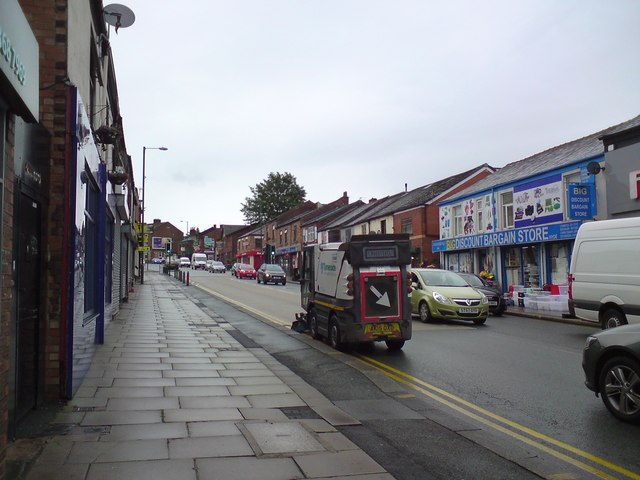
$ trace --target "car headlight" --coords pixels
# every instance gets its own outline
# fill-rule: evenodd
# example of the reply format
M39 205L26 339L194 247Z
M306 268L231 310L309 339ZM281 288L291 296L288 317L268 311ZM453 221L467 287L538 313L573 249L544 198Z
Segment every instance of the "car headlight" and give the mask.
M585 350L590 348L592 345L598 341L597 337L590 335L587 339L584 348Z
M438 292L434 291L432 294L433 298L438 302L444 304L452 304L452 300L449 298L443 295Z
M488 299L485 295L481 293L481 304L485 305L488 304Z

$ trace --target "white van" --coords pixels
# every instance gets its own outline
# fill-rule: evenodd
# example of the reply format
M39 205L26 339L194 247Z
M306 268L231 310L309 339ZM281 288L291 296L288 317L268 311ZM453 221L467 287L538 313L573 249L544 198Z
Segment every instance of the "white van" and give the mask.
M589 222L581 225L576 236L569 273L569 306L578 318L599 323L604 330L628 323L640 323L640 217Z
M203 253L195 253L192 255L191 262L191 269L201 269L205 270L206 268L207 255Z

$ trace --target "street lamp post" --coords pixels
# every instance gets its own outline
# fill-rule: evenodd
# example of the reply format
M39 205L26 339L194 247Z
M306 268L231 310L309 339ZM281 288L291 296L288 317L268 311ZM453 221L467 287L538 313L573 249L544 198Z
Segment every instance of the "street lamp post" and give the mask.
M145 239L146 230L145 217L145 207L146 191L145 187L146 169L146 150L160 150L165 151L169 149L165 147L149 147L143 146L143 158L142 181L141 217L141 233L144 247L148 247L148 243ZM144 260L146 256L146 250L143 250L139 256L140 280L141 284L144 284L144 270L145 264Z
M190 233L189 228L189 224L188 220L180 220L180 222L185 223L186 223L186 236L189 236Z

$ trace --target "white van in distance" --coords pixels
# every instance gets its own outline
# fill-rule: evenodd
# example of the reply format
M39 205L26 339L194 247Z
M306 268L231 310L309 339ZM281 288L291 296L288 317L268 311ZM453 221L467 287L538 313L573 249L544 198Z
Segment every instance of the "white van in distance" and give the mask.
M207 258L206 254L202 253L195 253L192 255L191 262L191 269L200 269L205 270L206 268L206 264Z
M629 323L640 323L640 217L587 222L581 225L576 236L569 273L569 306L578 318L599 323L604 330Z

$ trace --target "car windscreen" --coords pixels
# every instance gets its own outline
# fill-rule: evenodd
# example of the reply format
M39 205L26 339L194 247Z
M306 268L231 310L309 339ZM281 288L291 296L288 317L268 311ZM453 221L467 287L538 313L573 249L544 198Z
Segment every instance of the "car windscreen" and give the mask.
M429 286L440 286L463 287L467 287L468 283L461 277L454 272L442 270L424 270L419 272L425 284Z
M278 265L269 264L271 265L265 265L265 270L271 272L284 273L283 269Z
M250 265L246 264L242 264L237 267L243 270L253 269L254 268Z

